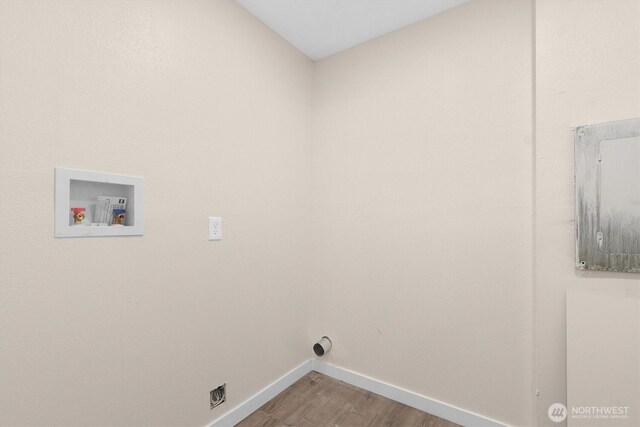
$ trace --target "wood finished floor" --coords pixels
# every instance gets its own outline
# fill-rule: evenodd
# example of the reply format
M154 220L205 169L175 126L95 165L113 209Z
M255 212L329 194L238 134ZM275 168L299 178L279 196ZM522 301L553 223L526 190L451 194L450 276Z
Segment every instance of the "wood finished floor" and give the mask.
M312 371L275 397L237 425L235 427L277 427L288 426L311 427L325 426L338 427L377 426L418 427L454 427L458 425L437 417L332 378Z

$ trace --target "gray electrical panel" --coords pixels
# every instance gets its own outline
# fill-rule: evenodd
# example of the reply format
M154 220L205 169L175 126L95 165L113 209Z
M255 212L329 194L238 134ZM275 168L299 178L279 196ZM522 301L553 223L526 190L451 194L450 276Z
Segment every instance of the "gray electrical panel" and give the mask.
M640 118L592 125L576 127L575 144L576 250L576 267L580 269L640 273Z

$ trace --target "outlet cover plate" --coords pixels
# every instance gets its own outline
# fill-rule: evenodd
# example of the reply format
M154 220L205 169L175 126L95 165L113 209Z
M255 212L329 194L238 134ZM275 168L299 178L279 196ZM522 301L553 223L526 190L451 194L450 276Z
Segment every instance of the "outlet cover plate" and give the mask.
M209 217L209 226L208 239L215 241L222 239L222 223L220 217Z

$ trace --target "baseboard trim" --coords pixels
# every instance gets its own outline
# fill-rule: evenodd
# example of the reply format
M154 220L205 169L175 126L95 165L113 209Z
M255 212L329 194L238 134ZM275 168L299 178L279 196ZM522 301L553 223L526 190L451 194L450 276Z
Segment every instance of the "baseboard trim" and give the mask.
M255 394L209 424L208 427L230 427L234 426L254 412L267 402L290 386L312 370L312 359L309 359L287 373Z
M502 423L439 401L380 381L353 371L342 368L329 364L317 359L313 359L311 369L318 372L358 387L439 417L463 426L486 427L507 427Z
M431 414L463 426L484 427L507 427L507 425L491 419L407 390L385 383L362 374L332 365L317 359L309 359L301 364L209 424L208 427L232 427L250 415L274 397L308 373L313 370L336 379Z

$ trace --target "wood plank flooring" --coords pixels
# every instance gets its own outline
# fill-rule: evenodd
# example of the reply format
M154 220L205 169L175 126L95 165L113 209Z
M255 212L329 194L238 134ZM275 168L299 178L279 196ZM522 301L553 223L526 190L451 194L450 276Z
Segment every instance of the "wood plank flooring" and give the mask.
M456 427L456 424L383 397L316 372L312 371L264 405L235 427L280 427L284 426L319 427L395 426L400 427Z

